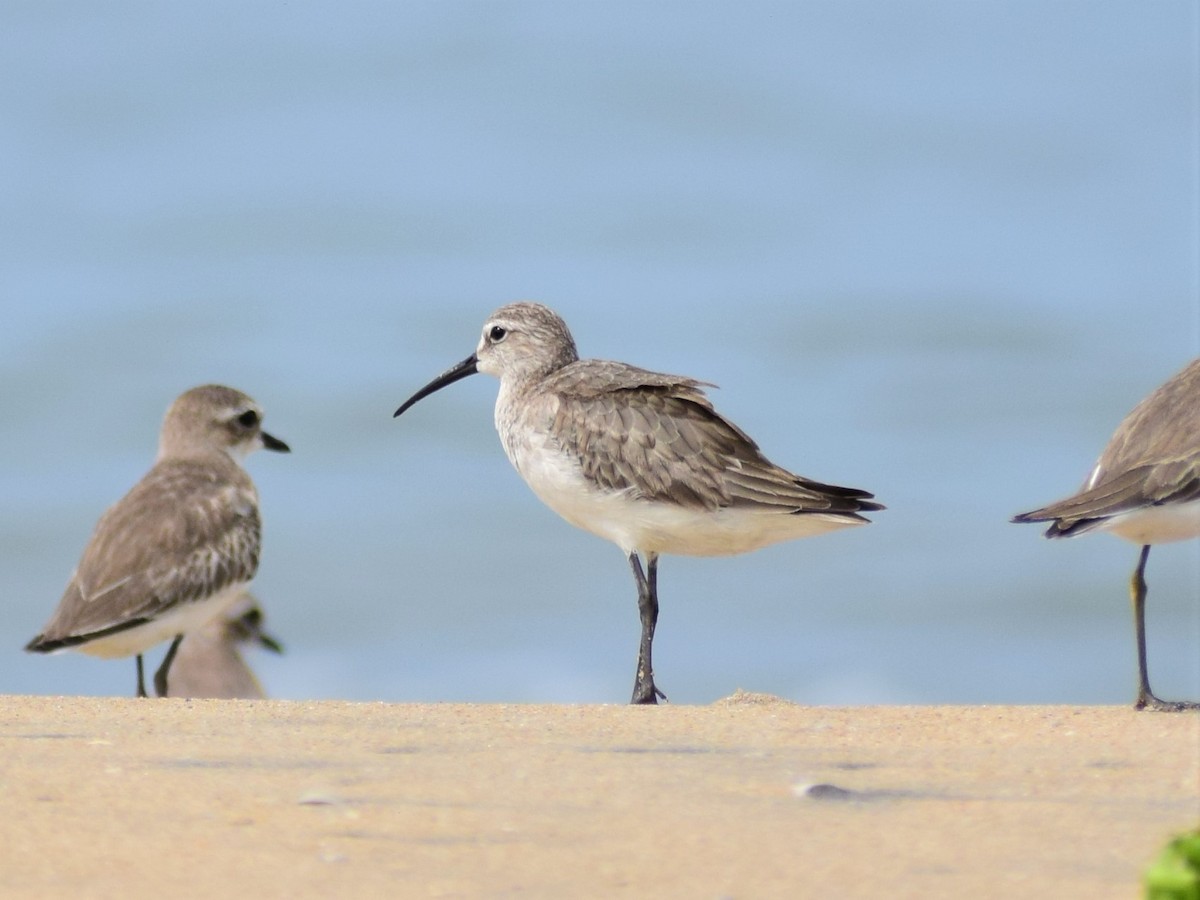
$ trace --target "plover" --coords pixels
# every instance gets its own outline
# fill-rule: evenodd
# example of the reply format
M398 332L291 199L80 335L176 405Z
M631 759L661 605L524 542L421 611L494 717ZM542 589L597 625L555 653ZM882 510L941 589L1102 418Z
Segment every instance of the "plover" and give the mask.
M242 645L257 645L276 653L283 653L281 644L263 629L263 612L251 592L243 591L238 599L220 616L201 629L187 634L180 644L170 669L169 696L192 698L259 699L267 697L260 683L241 654Z
M397 417L422 398L473 373L483 372L500 378L494 421L508 458L532 490L549 507L572 524L615 543L626 555L637 586L641 634L632 703L655 703L663 696L654 683L651 654L658 613L657 568L660 554L711 556L743 553L779 542L869 522L860 513L883 509L867 491L824 484L790 473L767 460L750 437L716 412L702 389L713 385L687 377L656 373L618 362L579 359L574 341L563 319L543 305L525 302L502 306L486 321L476 352L417 391L394 413Z
M225 386L209 385L187 390L169 407L162 426L156 462L148 474L100 518L52 618L24 649L38 653L70 648L105 658L137 656L137 696L146 697L142 653L163 640L173 641L153 679L158 696L168 695L168 672L183 635L206 625L233 603L258 569L261 530L257 491L240 462L258 447L287 453L288 445L261 430L262 411L249 396Z
M1195 538L1200 534L1200 359L1195 360L1137 405L1119 426L1080 490L1073 495L1043 508L1014 516L1013 522L1051 522L1044 535L1049 538L1067 537L1103 530L1142 546L1130 584L1137 648L1138 686L1135 708L1168 711L1200 708L1200 703L1189 701L1167 702L1151 693L1148 676L1144 614L1147 589L1144 574L1151 545Z

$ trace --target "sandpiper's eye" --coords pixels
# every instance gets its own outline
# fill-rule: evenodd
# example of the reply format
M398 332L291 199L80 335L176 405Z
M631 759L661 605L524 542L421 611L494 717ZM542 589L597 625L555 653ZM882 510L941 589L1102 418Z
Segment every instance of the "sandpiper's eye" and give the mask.
M498 343L504 340L508 332L503 326L495 325L489 330L488 334L489 338L492 343Z
M248 410L237 417L237 419L240 425L247 428L251 428L257 425L259 420L256 412L252 410Z

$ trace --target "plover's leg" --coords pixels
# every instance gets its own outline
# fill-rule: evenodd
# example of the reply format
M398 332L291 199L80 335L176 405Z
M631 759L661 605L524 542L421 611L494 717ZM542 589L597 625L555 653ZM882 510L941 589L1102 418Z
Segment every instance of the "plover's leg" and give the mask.
M168 672L184 635L179 633L172 641L162 663L156 672L154 678L156 693L157 697L166 697L168 689L167 678Z
M1145 616L1144 611L1147 588L1144 576L1144 571L1151 545L1143 545L1136 568L1130 582L1130 590L1134 614L1138 662L1138 694L1134 706L1138 710L1146 709L1169 712L1193 709L1200 709L1200 703L1189 701L1163 701L1154 695L1149 687L1145 630Z
M137 683L137 691L136 696L139 698L145 698L149 696L145 690L144 677L143 658L141 654L136 655Z
M631 700L631 704L656 704L659 698L666 700L666 696L654 685L652 661L652 644L659 611L657 595L657 570L658 554L647 553L647 563L648 575L644 570L636 551L629 554L629 562L637 583L641 633L635 684Z

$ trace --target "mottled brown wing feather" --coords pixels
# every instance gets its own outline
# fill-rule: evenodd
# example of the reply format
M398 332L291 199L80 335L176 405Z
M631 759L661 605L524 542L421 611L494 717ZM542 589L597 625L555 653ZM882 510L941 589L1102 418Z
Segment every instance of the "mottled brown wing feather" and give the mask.
M871 495L865 491L826 485L794 475L767 460L750 437L715 411L696 380L650 372L617 363L586 361L565 367L549 379L543 389L557 398L555 417L549 428L583 467L583 474L607 490L625 491L635 498L666 501L693 508L710 509L743 505L770 505L788 512L853 512L882 508L866 501Z
M1066 536L1082 533L1114 516L1156 505L1200 500L1200 468L1195 461L1179 460L1174 462L1143 466L1122 473L1089 489L1041 509L1019 515L1013 521L1024 522L1054 521L1047 536Z
M1195 360L1137 405L1118 427L1095 467L1100 474L1098 483L1046 507L1013 517L1016 522L1053 521L1046 533L1048 537L1063 537L1087 532L1113 516L1151 506L1200 500L1200 360Z
M1200 457L1159 463L1146 476L1143 492L1149 502L1154 504L1191 502L1200 498Z
M1137 405L1118 427L1098 463L1101 472L1120 472L1147 466L1170 466L1191 461L1193 465L1200 465L1200 359L1192 362Z
M101 518L54 615L34 644L111 630L127 622L145 620L173 606L203 599L230 585L250 581L258 567L261 528L256 495L249 477L230 459L227 467L206 462L173 460L161 463Z

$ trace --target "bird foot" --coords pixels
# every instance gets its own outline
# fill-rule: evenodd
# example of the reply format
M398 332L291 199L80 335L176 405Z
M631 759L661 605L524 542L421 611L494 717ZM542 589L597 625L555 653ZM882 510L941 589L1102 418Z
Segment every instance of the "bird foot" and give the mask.
M669 701L665 694L654 685L653 681L644 682L640 681L636 684L630 703L633 705L657 705L659 698L668 703Z
M1190 701L1164 701L1151 694L1146 694L1138 698L1134 705L1134 710L1144 710L1160 712L1177 712L1191 710L1200 710L1200 702Z

